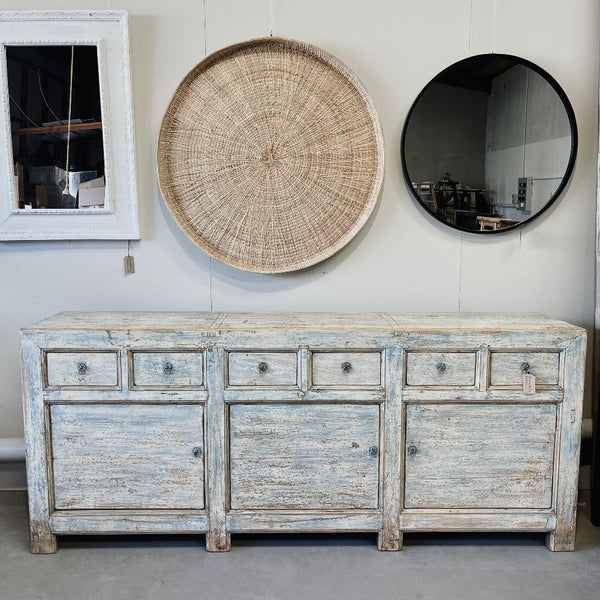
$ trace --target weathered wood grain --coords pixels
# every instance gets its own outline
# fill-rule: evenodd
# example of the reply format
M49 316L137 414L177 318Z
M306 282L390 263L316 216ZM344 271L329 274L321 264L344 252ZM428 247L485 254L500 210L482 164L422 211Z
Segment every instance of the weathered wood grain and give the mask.
M556 419L556 405L469 406L446 404L442 405L411 405L407 407L406 455L405 464L405 507L410 508L549 508L552 503L552 482Z
M575 549L576 522L578 487L579 460L581 443L581 426L583 407L582 403L585 367L586 339L585 334L574 339L567 345L564 375L565 398L560 410L559 431L559 446L555 464L556 489L555 502L557 518L556 527L547 537L547 546L552 551L571 551Z
M471 403L512 404L519 403L526 404L561 403L564 397L562 390L558 389L536 389L536 394L523 394L522 389L496 389L490 390L460 389L404 388L403 393L403 402L408 403Z
M536 384L536 389L541 386L557 386L559 382L559 366L560 354L556 352L528 352L524 353L502 352L490 352L491 365L490 370L490 386L509 386L522 387L522 382L524 365L529 365L529 372L535 376Z
M230 408L231 509L291 509L295 510L352 508L357 509L378 508L379 407L374 405L325 406L300 405L235 405Z
M141 387L167 388L172 387L200 387L204 385L204 361L202 352L173 351L169 352L157 351L137 351L131 353L131 379L130 383L134 386Z
M50 435L47 427L46 408L41 399L41 391L44 386L42 373L43 369L43 361L41 349L35 342L23 335L21 341L22 380L27 479L29 514L30 542L32 553L55 553L57 549L57 540L50 527L49 520L51 510L50 503L50 468L48 454L48 442Z
M448 531L473 531L477 532L498 531L522 531L529 532L542 531L547 532L553 530L556 525L556 515L550 511L538 511L534 512L514 511L503 509L501 519L498 515L498 510L491 512L459 511L404 511L400 516L400 526L403 531L421 531L425 532Z
M228 352L228 382L230 386L298 386L297 352Z
M406 386L475 386L476 352L408 352L406 359Z
M404 445L404 413L402 403L402 378L396 375L403 373L403 360L405 356L401 347L395 346L386 351L386 359L385 370L388 375L386 401L383 407L382 424L382 446L381 469L382 475L380 483L381 489L383 518L381 530L378 535L378 549L392 551L402 549L403 536L399 526L399 515L402 509L403 500L402 473L402 458L401 449Z
M207 413L206 417L207 471L207 497L209 521L209 527L206 536L206 550L213 552L222 552L229 551L231 547L231 537L226 525L227 483L228 471L227 438L226 405L224 401L224 387L226 368L226 352L221 348L209 347L206 356L207 385L209 396L206 407Z
M84 510L86 511L55 511L50 518L51 530L57 534L84 534L88 533L103 534L130 533L205 533L208 529L208 517L198 511L188 512L170 510L166 511L156 510L141 512L125 511L121 510L101 511Z
M79 386L92 387L117 386L119 382L118 373L118 353L113 351L107 352L83 352L72 351L68 352L46 352L46 379L48 387Z
M312 352L312 385L317 386L381 386L382 357L380 352Z
M51 419L55 508L60 509L181 508L204 508L204 470L203 407L190 405L133 405L53 405L50 410Z
M57 533L179 532L206 533L208 551L229 550L231 531L377 531L379 549L400 549L403 531L547 531L549 549L573 549L582 394L584 330L540 315L358 314L291 313L267 314L187 313L64 313L23 330L23 378L32 551L55 552ZM74 355L97 356L115 356L114 379L72 379ZM201 488L204 472L181 478L192 458L178 454L197 433L206 459L190 463L206 469L206 502ZM44 353L70 355L58 361L56 385L46 386ZM528 362L537 379L536 394L522 394L521 362ZM144 491L139 504L127 504L133 497L122 485L126 481ZM170 500L156 507L156 473ZM140 416L154 409L167 416L158 423ZM90 508L109 497L125 507ZM353 369L340 378L342 357ZM195 413L188 419L177 416L181 408ZM176 499L187 486L190 502ZM119 409L130 413L130 419L116 419ZM161 375L162 360L174 366ZM110 474L106 482L96 472Z
M252 510L248 511L233 511L227 514L228 528L233 532L271 532L275 531L302 532L319 532L323 531L334 532L379 531L382 526L382 518L381 513L373 511L348 510L344 511L304 511L292 513L278 511L274 512Z
M231 313L192 312L110 312L74 312L64 311L23 328L24 331L127 331L131 330L168 332L177 331L215 331L298 332L302 331L315 332L328 331L353 334L363 332L405 332L435 334L457 333L463 335L475 332L488 334L524 331L537 333L544 332L572 335L581 335L581 328L559 320L549 318L539 313L369 313L297 312Z

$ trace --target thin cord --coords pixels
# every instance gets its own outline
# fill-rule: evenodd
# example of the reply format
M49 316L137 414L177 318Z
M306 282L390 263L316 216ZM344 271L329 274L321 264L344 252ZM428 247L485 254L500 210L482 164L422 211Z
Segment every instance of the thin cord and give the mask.
M38 81L38 85L41 96L43 101L47 108L54 117L60 124L64 124L64 121L60 119L50 106L46 98L42 88L40 71L39 67L37 71Z
M13 97L9 95L10 100L12 101L19 111L27 121L36 127L39 127L39 125L29 117Z
M67 128L67 137L66 160L66 164L67 178L65 191L66 195L70 195L69 182L69 178L68 174L69 170L70 142L71 122L72 100L73 82L74 60L74 51L75 47L71 45L71 59L70 72L69 95L68 115Z

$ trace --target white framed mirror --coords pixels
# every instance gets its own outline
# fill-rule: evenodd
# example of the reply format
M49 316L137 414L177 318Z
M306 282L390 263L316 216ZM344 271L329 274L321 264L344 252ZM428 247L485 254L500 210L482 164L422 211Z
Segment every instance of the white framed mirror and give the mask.
M128 25L127 11L0 11L0 131L4 139L0 145L0 241L20 240L139 239L139 231Z

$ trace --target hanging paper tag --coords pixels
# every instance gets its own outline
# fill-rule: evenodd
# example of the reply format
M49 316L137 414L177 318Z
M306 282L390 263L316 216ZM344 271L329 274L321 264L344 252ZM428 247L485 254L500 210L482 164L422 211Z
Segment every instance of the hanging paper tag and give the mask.
M535 375L528 373L524 373L522 377L523 392L526 394L535 394Z
M125 273L134 273L135 271L135 266L134 257L129 255L128 255L124 257L124 267Z

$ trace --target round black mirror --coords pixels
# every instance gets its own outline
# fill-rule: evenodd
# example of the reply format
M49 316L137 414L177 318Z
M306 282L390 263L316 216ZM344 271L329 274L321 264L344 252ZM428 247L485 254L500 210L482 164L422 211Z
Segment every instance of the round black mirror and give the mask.
M404 175L416 199L426 210L443 223L461 230L478 233L494 233L512 229L538 216L558 198L572 173L577 149L577 129L573 109L563 90L547 72L525 59L504 54L484 54L461 60L442 71L422 90L410 110L402 133L401 152Z

